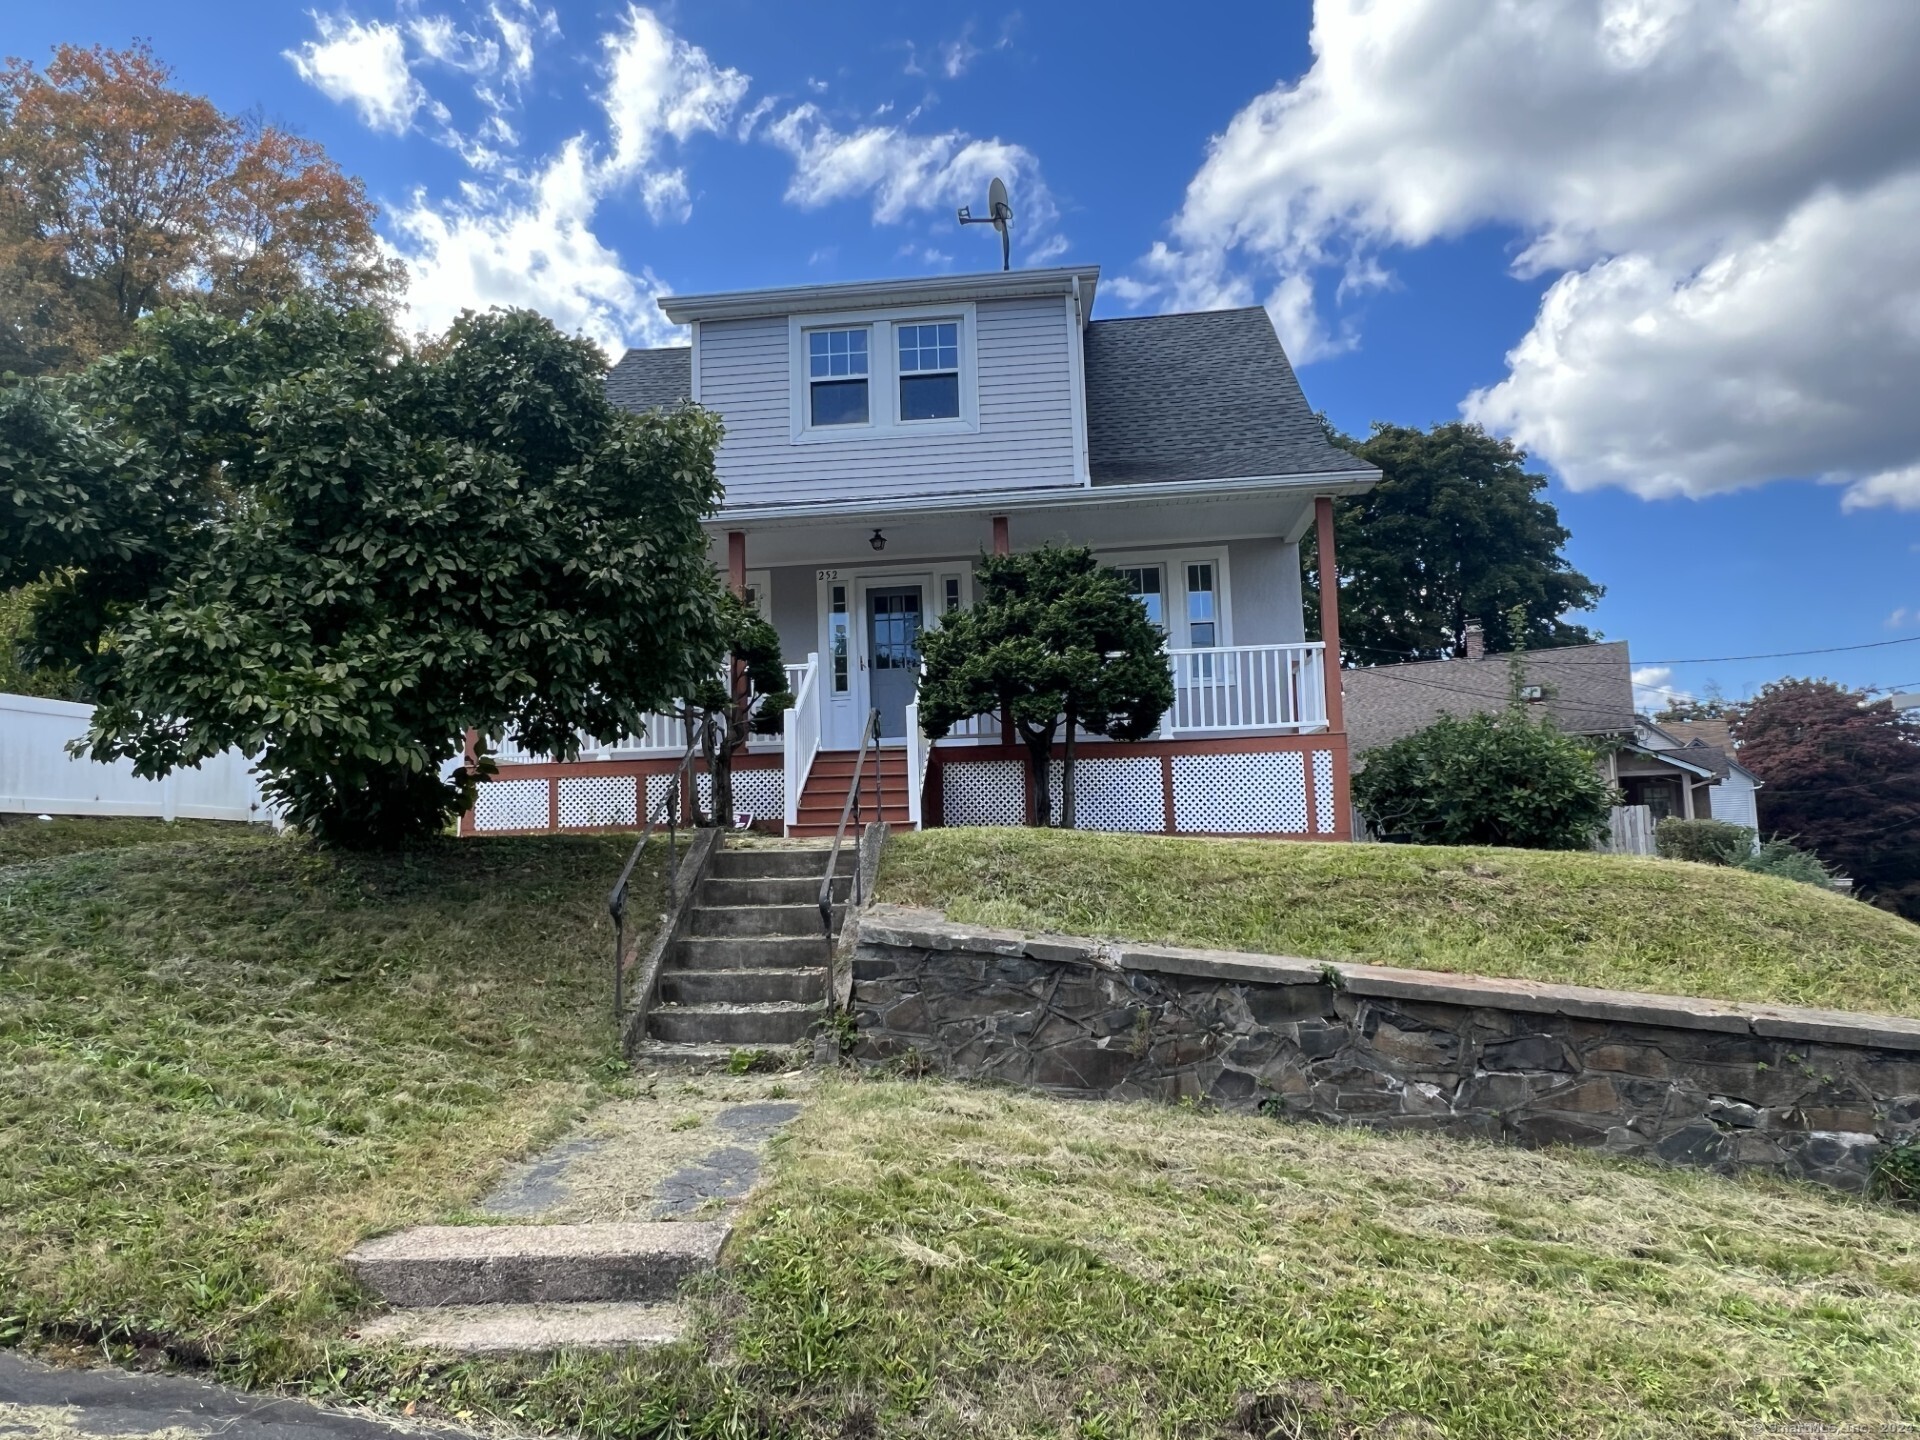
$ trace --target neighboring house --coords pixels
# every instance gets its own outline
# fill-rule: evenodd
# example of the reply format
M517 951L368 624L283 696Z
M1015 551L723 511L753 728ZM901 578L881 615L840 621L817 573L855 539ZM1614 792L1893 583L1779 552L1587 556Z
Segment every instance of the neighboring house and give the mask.
M1656 808L1656 814L1688 814L1685 802L1691 801L1691 818L1713 818L1759 830L1755 793L1763 782L1738 762L1727 720L1658 721L1637 717L1636 742L1659 759L1694 763L1711 772L1711 779L1693 778L1678 810L1669 802L1663 812Z
M1755 826L1753 792L1759 782L1733 759L1730 737L1705 727L1659 726L1634 712L1629 648L1623 641L1526 652L1521 655L1521 699L1530 712L1549 716L1561 731L1591 739L1601 753L1601 773L1622 790L1626 807L1647 806L1650 818L1722 818ZM1346 725L1356 769L1363 767L1366 752L1425 728L1443 715L1464 716L1505 708L1513 696L1512 655L1485 655L1479 626L1468 626L1467 657L1344 671Z
M666 315L690 329L690 346L630 351L607 378L609 396L634 411L699 402L726 426L717 461L725 504L709 524L715 563L778 629L797 697L782 736L743 758L735 776L741 807L796 834L833 828L866 716L879 712L888 818L902 824L1023 823L1030 806L1022 750L987 716L929 748L914 721L921 630L973 602L975 558L1053 541L1086 544L1120 571L1167 633L1177 698L1155 737L1133 745L1087 740L1078 747L1078 821L1089 829L1346 837L1347 751L1337 678L1337 594L1316 637L1305 634L1299 542L1316 525L1330 559L1333 497L1367 490L1379 471L1328 443L1261 308L1091 321L1098 268L1071 267L665 298ZM578 766L549 766L505 748L500 779L485 787L468 829L490 831L628 824L683 742L665 721L635 741L598 746Z

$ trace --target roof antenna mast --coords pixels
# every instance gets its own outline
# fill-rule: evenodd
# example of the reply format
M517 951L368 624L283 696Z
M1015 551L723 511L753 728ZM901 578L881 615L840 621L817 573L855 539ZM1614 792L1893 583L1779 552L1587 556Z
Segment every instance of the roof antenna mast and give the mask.
M991 179L988 195L988 216L973 217L969 207L961 207L958 212L958 222L963 225L974 224L992 224L998 232L1002 246L1003 271L1010 270L1010 223L1013 217L1006 187L999 177Z

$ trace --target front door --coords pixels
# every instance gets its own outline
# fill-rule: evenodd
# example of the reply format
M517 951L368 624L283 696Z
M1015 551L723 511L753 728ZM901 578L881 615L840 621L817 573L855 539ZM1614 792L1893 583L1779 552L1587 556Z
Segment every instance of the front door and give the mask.
M868 640L867 651L870 705L879 711L881 737L899 741L906 737L906 709L916 693L920 663L918 644L922 628L923 592L919 585L876 587L867 591Z

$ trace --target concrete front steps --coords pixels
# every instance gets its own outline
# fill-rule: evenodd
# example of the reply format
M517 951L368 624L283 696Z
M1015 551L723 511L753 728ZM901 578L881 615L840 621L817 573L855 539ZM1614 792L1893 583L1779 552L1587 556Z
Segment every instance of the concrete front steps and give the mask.
M845 806L858 751L822 751L817 754L797 806L797 823L787 828L788 836L799 838L831 837L837 829ZM905 749L881 748L868 756L861 782L861 824L881 818L893 829L910 829ZM875 755L878 759L880 815L874 815ZM849 820L848 839L855 839L856 827Z
M647 1015L647 1041L638 1058L647 1063L725 1059L735 1050L786 1047L807 1039L827 1014L829 952L818 902L830 846L721 848L688 916L687 932L665 956L657 996ZM855 846L843 845L835 877L836 925L842 920L855 858Z
M667 1344L681 1335L684 1319L673 1302L683 1281L713 1268L732 1227L723 1223L664 1222L555 1225L425 1226L362 1242L345 1259L358 1280L397 1309L362 1328L362 1338L470 1354L549 1350L562 1347L623 1348Z

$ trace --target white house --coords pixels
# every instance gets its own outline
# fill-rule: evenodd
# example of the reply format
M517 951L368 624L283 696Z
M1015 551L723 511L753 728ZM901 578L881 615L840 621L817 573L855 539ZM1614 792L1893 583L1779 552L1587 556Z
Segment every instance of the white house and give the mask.
M662 308L690 331L691 345L629 352L607 377L609 396L636 411L694 401L718 413L727 431L717 458L725 504L710 523L714 561L778 628L798 696L783 736L743 759L737 803L797 834L837 821L864 718L879 711L887 817L898 824L1022 823L1030 805L1021 750L990 716L929 747L915 721L919 634L972 599L975 558L1055 541L1087 544L1122 573L1166 631L1178 698L1154 738L1133 745L1088 740L1080 746L1078 820L1086 828L1346 838L1347 753L1338 680L1336 586L1317 636L1304 633L1299 541L1317 525L1323 566L1331 566L1333 497L1368 489L1379 472L1324 439L1264 309L1091 321L1099 269L1072 267L668 297ZM682 743L670 724L560 767L510 750L466 826L473 833L631 824Z

